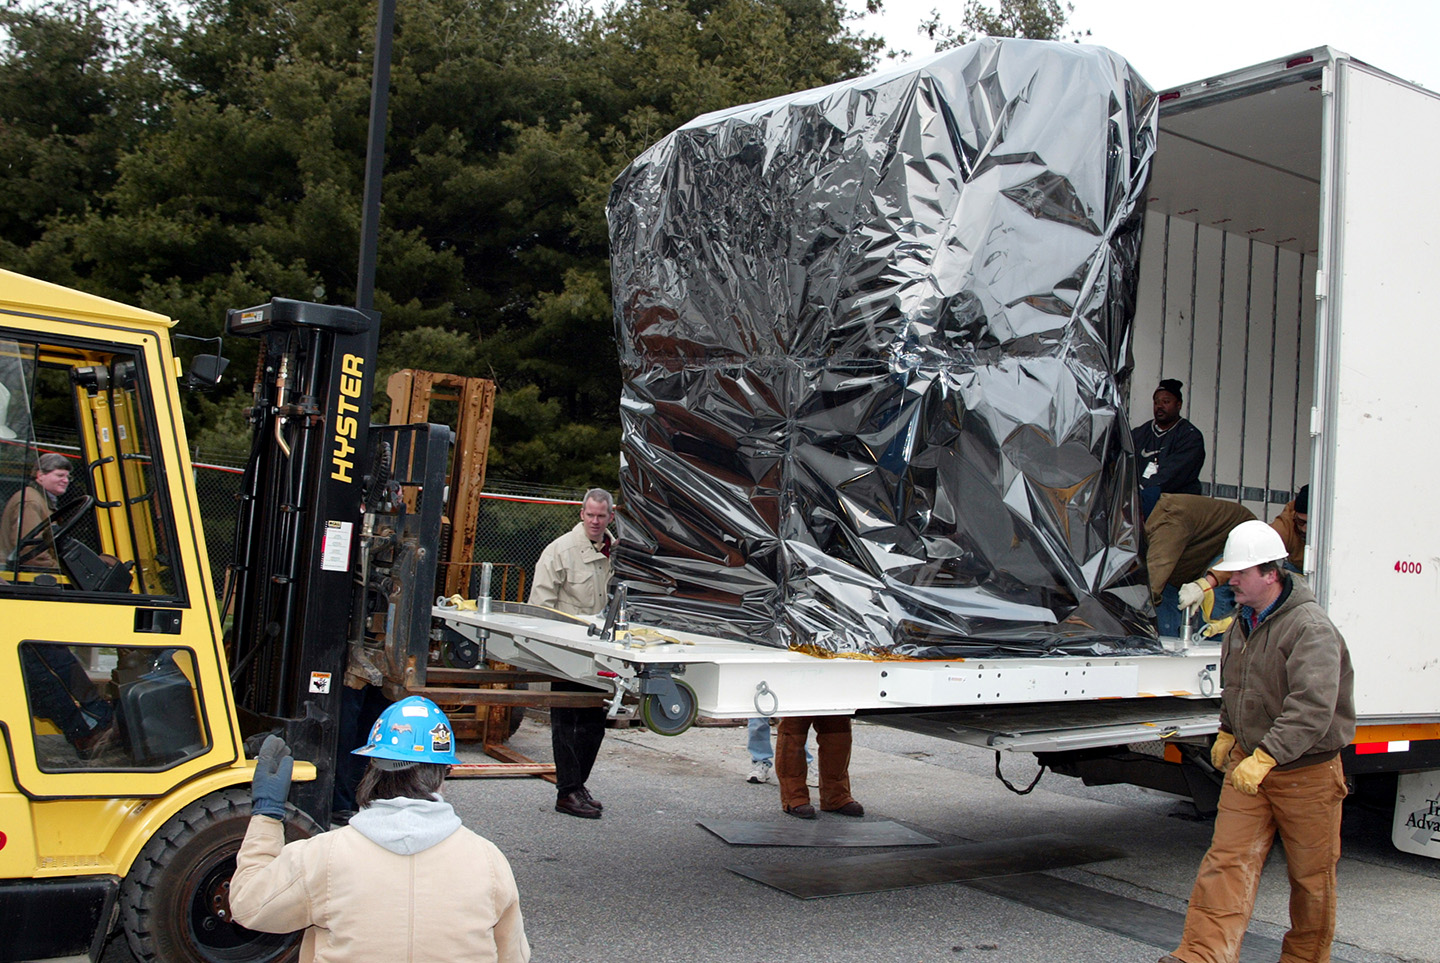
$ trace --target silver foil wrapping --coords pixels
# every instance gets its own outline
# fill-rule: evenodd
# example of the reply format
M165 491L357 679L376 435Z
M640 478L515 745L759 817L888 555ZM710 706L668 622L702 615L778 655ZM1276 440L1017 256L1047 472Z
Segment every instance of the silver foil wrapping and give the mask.
M1125 403L1144 198L1156 137L1156 95L1119 56L1100 48L1035 41L985 40L883 73L699 117L646 150L615 181L609 204L614 301L623 378L622 505L616 571L628 584L632 619L653 624L820 652L935 658L1156 650L1138 544L1134 471Z

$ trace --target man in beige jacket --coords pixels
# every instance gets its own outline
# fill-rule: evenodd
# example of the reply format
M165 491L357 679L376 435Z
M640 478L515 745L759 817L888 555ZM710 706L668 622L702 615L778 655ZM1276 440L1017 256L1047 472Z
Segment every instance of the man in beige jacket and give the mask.
M582 501L579 524L549 544L543 551L537 563L529 602L579 616L595 615L606 607L612 570L610 556L613 541L607 529L614 516L612 495L607 491L597 488L587 491ZM604 806L585 787L604 737L607 712L602 708L572 708L553 706L550 711L552 748L556 774L556 811L581 818L599 819ZM552 691L595 692L593 688L576 683L558 681L551 684Z

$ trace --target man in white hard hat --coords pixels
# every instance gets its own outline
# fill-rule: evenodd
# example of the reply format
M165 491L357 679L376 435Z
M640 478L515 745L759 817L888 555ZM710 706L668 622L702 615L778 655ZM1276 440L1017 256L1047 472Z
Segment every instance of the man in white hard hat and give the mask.
M1256 519L1238 525L1228 537L1218 571L1228 571L1239 611L1222 643L1220 729L1210 755L1216 768L1227 770L1211 845L1196 876L1180 946L1160 963L1235 963L1253 907L1260 874L1277 830L1283 839L1291 890L1291 927L1284 937L1281 959L1293 963L1329 961L1336 914L1336 866L1340 853L1341 804L1347 791L1338 753L1355 737L1353 674L1346 643L1303 582L1280 567L1289 554L1278 532Z

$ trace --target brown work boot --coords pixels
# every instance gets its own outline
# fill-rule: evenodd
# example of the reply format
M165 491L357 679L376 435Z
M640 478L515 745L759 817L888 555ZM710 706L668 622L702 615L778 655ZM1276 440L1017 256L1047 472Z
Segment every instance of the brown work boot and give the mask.
M557 798L555 806L556 811L581 818L592 819L601 819L601 811L590 804L579 790Z
M602 803L591 794L587 787L582 786L578 792L588 804L598 811L603 812L604 807Z
M787 806L784 811L788 814L803 819L812 820L817 818L817 812L813 804L805 803L793 807Z
M80 759L88 761L93 760L103 755L117 745L119 741L119 734L118 729L113 723L102 729L96 729L75 741L76 752Z
M825 810L827 812L832 812L846 816L853 817L862 817L865 811L862 805L856 801L852 800L835 809Z

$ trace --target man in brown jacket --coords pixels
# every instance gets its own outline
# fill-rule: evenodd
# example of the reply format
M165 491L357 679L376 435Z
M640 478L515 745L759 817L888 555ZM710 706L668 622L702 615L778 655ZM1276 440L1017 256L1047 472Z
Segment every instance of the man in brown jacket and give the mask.
M1178 636L1180 629L1179 588L1205 576L1213 561L1222 551L1228 534L1236 525L1255 518L1250 511L1238 503L1191 494L1161 494L1145 521L1146 559L1152 603L1156 609L1160 633L1167 636ZM1222 585L1226 577L1217 575L1213 581Z
M8 567L13 563L30 570L57 570L58 565L48 523L58 500L70 486L70 460L60 453L48 452L38 456L34 473L34 482L17 491L7 503L0 518L0 560Z
M1270 524L1279 534L1289 554L1287 561L1296 572L1304 572L1304 552L1307 540L1308 524L1308 500L1309 488L1308 484L1300 488L1294 499L1285 505L1281 512Z
M1160 963L1235 963L1253 907L1260 875L1277 831L1283 840L1291 890L1291 927L1284 937L1281 959L1290 963L1328 963L1336 915L1336 866L1340 853L1341 804L1347 793L1339 753L1354 737L1356 723L1351 662L1345 642L1305 584L1279 567L1288 554L1278 532L1261 521L1246 521L1231 532L1218 570L1230 572L1239 614L1222 640L1220 729L1212 750L1212 764L1227 771L1211 845L1197 873L1180 946Z

